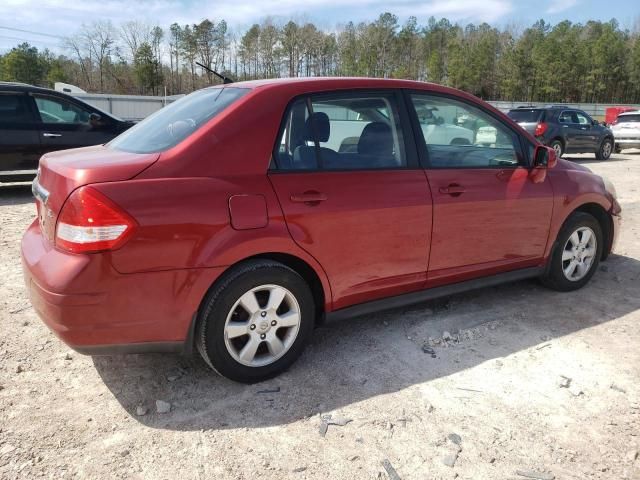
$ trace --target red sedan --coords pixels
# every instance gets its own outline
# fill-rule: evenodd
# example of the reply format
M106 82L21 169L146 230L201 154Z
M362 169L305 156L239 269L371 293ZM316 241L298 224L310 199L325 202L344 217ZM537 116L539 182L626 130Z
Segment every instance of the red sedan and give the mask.
M140 352L192 352L194 345L209 365L224 376L243 382L256 382L275 375L294 362L313 333L315 324L327 317L348 317L490 285L536 277L553 289L568 291L584 286L613 248L621 216L613 185L582 166L560 159L496 109L466 93L432 84L397 80L355 79L290 79L238 83L200 90L168 106L105 145L46 154L41 160L39 174L33 185L39 215L21 240L24 276L35 310L59 337L77 351L89 354Z

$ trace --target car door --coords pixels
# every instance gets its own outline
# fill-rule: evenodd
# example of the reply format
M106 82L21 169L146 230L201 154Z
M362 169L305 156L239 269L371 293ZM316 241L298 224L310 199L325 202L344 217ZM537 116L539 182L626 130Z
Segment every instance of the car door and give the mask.
M429 252L432 215L431 195L426 177L418 163L410 127L399 92L376 92L354 91L347 93L313 95L297 99L287 110L273 156L274 162L269 177L279 199L292 239L321 264L329 279L335 308L420 289L424 285Z
M113 122L108 118L98 115L84 105L72 101L64 97L44 94L32 94L40 117L40 134L42 153L50 151L103 144L115 137Z
M529 148L524 152L518 132L492 114L464 100L452 96L408 92L408 104L414 108L413 119L419 141L418 146L433 196L433 230L428 275L428 286L434 286L515 269L539 265L543 256L550 227L553 199L552 187L547 179L540 183L535 183L528 169ZM474 138L473 142L454 141L442 142L425 139L422 112L428 109L437 112L436 126L454 126L468 130L466 137ZM480 127L482 140L478 142ZM487 131L493 132L490 139Z
M0 169L3 173L12 172L12 175L23 174L35 174L40 156L40 144L38 128L30 97L23 92L15 91L0 92Z
M598 149L600 136L600 129L595 126L592 118L585 113L580 111L576 111L575 116L577 120L577 126L579 139L579 144L582 151L594 151Z
M562 125L563 135L565 139L565 152L582 152L587 151L593 148L589 139L590 134L589 129L590 125L587 125L584 116L579 114L579 112L574 110L565 110L560 113L558 122Z

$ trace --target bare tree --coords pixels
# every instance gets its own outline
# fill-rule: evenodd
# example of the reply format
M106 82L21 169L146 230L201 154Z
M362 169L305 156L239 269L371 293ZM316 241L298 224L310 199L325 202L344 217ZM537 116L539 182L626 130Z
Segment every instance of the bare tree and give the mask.
M99 84L100 92L104 91L105 74L111 61L111 56L115 41L115 31L111 21L97 21L89 25L83 24L80 33L80 37L88 50L91 61L95 62L98 72Z
M140 46L144 43L152 44L151 43L152 30L150 26L145 23L138 21L128 21L121 25L120 30L120 37L126 46L128 51L128 60L133 62Z

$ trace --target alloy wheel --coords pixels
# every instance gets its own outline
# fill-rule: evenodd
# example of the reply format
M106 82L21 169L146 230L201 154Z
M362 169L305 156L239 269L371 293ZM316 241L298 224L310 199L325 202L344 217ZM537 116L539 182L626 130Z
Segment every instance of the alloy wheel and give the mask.
M224 340L228 353L238 362L249 367L262 367L273 363L285 355L294 343L300 328L301 316L299 304L294 295L287 289L278 285L268 284L253 288L242 295L234 304L227 316L224 329Z
M593 264L597 250L597 243L596 236L592 229L588 227L580 227L573 232L565 244L562 255L562 267L565 277L570 281L578 281L585 277Z
M554 143L553 148L556 154L556 157L559 158L561 157L563 153L562 150L562 145L559 143Z

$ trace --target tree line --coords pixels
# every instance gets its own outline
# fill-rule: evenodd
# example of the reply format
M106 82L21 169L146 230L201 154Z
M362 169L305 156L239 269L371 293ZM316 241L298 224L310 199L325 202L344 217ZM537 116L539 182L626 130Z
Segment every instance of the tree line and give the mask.
M497 28L485 23L462 26L445 19L430 18L422 26L414 16L403 23L392 13L383 13L375 21L343 24L332 30L321 29L312 23L291 21L278 23L268 18L242 32L232 31L224 20L216 21L207 19L192 25L171 24L167 29L132 20L116 27L108 20L82 25L78 32L62 41L63 55L22 43L0 57L0 79L49 86L58 81L74 84L90 92L157 95L186 93L220 81L214 75L198 66L198 62L237 80L307 76L360 76L413 79L438 83L462 89L485 99L554 102L640 103L640 31L622 29L616 20L579 23L564 21L554 25L540 20L524 30L513 27Z

